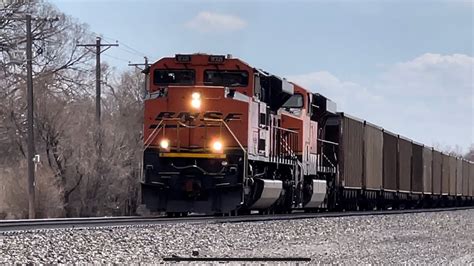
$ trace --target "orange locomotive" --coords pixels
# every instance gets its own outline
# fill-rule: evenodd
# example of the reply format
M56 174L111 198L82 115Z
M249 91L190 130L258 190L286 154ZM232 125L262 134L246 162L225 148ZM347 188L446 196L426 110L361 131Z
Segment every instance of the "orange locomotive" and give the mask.
M335 175L336 167L324 167L320 164L322 151L318 144L318 134L322 129L317 125L330 113L334 114L335 105L321 95L311 93L296 85L266 72L252 67L240 60L227 56L193 54L164 58L155 63L148 69L149 89L145 105L144 134L144 177L142 183L142 201L151 211L165 211L170 214L184 214L189 212L212 213L247 212L254 209L268 211L285 212L295 208L313 209L319 207L326 198L328 176Z

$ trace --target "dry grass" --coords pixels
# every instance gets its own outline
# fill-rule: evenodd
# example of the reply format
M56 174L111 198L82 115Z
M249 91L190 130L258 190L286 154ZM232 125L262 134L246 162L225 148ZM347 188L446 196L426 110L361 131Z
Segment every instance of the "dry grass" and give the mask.
M28 214L27 174L26 167L22 164L19 168L1 167L0 172L0 219L12 219L27 218ZM45 218L60 217L64 216L64 210L62 202L62 192L57 184L54 175L47 167L39 166L36 172L36 218Z

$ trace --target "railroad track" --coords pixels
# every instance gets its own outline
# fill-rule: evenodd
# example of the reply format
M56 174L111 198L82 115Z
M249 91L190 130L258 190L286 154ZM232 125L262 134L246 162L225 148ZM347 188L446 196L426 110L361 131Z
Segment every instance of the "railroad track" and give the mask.
M391 215L430 212L447 212L452 211L474 209L474 206L466 207L439 208L425 209L387 210L348 212L332 212L310 213L298 212L290 214L264 215L252 214L254 215L234 216L219 217L211 216L194 216L175 218L171 218L159 216L149 217L134 216L122 217L102 217L80 218L62 218L50 219L18 220L4 220L0 221L0 232L49 229L72 228L83 228L108 227L134 225L150 225L180 223L226 223L249 222L274 221L302 219L319 218L383 215Z

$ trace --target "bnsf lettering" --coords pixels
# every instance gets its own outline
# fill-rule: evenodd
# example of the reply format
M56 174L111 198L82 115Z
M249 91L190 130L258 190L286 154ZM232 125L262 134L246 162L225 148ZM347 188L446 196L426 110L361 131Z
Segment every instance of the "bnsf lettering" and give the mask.
M222 119L226 121L235 120L241 120L241 113L228 113L224 118L224 114L220 112L216 112L210 111L211 112L206 112L202 114L201 113L179 112L181 113L169 112L162 112L158 114L155 120L161 120L166 118L173 119L171 118L187 119L192 118L190 119L194 120L198 118L201 117L204 119Z
M203 116L204 119L222 119L223 115L222 113L218 112L206 112Z
M198 119L201 116L203 120L208 119L223 119L224 121L241 120L242 113L228 113L228 114L224 116L224 114L220 112L217 112L211 111L209 112L201 113L179 112L181 113L171 112L161 112L156 116L155 120L159 121L159 120L176 118L179 119L186 121L194 121ZM149 128L156 128L157 126L156 124L152 124Z
M177 118L188 121L191 120L195 120L193 119L199 116L199 113L196 113L192 114L188 112L181 112L175 117Z
M235 120L241 120L241 117L239 117L243 114L237 113L229 113L225 118L224 120L226 121Z
M154 119L157 120L161 120L165 118L172 118L175 113L176 112L160 112L156 118Z

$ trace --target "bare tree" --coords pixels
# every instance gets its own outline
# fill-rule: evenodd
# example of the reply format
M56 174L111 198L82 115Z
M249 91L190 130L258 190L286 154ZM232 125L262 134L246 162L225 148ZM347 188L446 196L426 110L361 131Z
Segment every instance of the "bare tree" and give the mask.
M474 144L471 144L471 145L468 152L464 155L464 158L472 162L474 162Z

